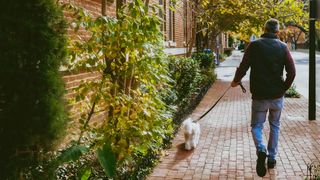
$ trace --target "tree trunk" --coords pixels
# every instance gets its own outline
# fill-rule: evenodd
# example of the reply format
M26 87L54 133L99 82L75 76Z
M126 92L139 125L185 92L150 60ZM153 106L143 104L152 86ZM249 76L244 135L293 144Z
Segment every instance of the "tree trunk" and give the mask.
M193 27L192 30L190 39L188 43L187 57L190 57L192 53L193 46L195 41L195 36L196 34L195 27Z
M116 13L117 15L119 11L126 2L126 0L116 0Z
M297 37L294 42L295 46L295 50L299 49L297 47L297 46L299 38L302 33L302 31L300 31Z
M145 0L145 6L148 7L149 5L149 0Z

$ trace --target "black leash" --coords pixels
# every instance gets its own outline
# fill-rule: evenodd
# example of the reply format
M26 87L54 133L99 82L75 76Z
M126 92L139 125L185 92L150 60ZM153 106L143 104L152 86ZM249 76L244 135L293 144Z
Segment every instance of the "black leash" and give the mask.
M243 93L246 93L246 90L242 84L242 82L239 83L239 84L241 88Z
M218 103L224 96L228 91L231 87L230 85L225 91L213 105L202 115L197 119L194 121L192 122L197 122L207 115ZM246 93L246 89L244 87L241 82L239 84L241 88L243 93Z

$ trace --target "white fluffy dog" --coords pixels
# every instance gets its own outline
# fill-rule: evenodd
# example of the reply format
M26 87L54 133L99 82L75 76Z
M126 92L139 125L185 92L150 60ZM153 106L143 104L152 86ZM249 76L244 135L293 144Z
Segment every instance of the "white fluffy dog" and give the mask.
M185 149L187 150L191 150L192 148L196 148L197 145L199 140L200 134L200 124L197 122L192 122L194 121L190 118L187 118L183 123L184 132L185 140Z

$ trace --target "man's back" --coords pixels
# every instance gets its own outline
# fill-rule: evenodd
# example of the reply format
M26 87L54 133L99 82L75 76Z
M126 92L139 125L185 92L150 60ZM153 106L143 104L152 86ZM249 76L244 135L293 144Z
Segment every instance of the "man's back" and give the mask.
M279 40L277 38L274 34L264 34L261 38L251 43L247 50L249 54L249 60L251 69L250 78L250 88L254 98L257 99L264 99L277 98L283 96L285 89L284 81L283 76L283 71L285 63L286 53L286 45Z
M295 70L294 63L291 56L289 51L285 43L281 42L274 33L265 33L257 40L250 43L246 50L242 61L239 67L236 72L233 82L240 82L242 78L246 73L249 68L251 68L250 79L250 90L252 94L252 99L274 99L282 97L287 89L291 86L295 76ZM287 73L285 81L283 75L284 67Z

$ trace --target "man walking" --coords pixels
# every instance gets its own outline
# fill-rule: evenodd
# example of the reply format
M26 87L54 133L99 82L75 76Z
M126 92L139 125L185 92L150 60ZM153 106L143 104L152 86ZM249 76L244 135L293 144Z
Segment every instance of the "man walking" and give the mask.
M286 91L291 85L295 77L295 67L290 53L285 43L282 42L278 39L277 34L279 30L279 22L275 19L270 19L265 23L264 32L261 38L249 44L245 52L241 63L235 74L235 76L231 84L232 87L236 87L242 80L250 66L250 90L252 94L252 110L251 119L252 135L256 148L258 158L256 168L257 174L261 177L265 176L266 172L265 161L268 156L267 162L268 168L274 168L276 164L276 159L280 126L280 116L284 101L284 95ZM269 111L268 119L270 127L270 131L268 143L266 147L263 141L263 128L267 113ZM286 79L283 78L283 72L284 68L286 72Z

